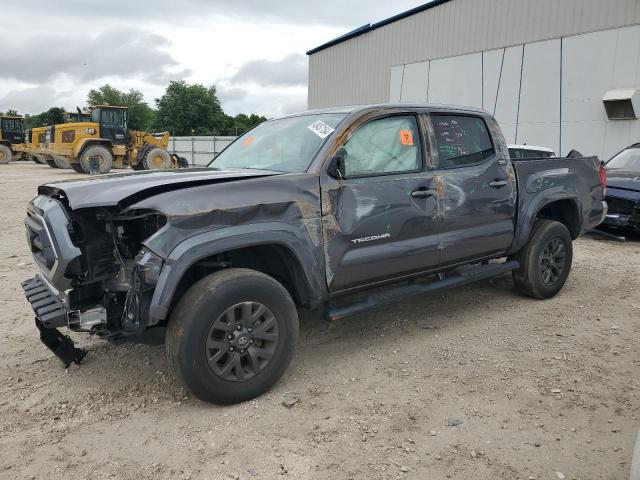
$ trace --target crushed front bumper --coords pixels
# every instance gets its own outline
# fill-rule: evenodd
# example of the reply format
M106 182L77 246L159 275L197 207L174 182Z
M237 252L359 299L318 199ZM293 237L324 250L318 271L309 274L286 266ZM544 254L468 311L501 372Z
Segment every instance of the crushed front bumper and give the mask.
M40 334L40 339L67 367L72 363L79 364L86 355L86 351L76 347L70 337L62 334L57 328L67 325L68 312L64 304L41 277L37 276L22 283L25 295L36 315L35 322Z

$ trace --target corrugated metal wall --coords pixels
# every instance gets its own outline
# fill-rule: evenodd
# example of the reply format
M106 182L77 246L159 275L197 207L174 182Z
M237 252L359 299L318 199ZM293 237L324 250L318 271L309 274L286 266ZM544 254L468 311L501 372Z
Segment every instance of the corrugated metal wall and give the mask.
M525 43L602 30L640 23L640 0L454 0L437 7L421 12L313 54L309 60L309 108L377 102L386 102L389 96L390 80L393 66L496 49Z

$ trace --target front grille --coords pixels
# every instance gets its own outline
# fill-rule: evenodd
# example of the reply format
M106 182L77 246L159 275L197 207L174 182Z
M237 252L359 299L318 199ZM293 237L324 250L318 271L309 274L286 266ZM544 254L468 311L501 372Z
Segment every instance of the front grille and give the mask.
M607 197L608 210L609 214L632 215L638 210L638 204L631 200L623 199L615 197Z
M34 258L39 265L48 271L50 271L54 268L56 260L56 254L42 219L29 211L25 223L27 231L27 238L29 246Z

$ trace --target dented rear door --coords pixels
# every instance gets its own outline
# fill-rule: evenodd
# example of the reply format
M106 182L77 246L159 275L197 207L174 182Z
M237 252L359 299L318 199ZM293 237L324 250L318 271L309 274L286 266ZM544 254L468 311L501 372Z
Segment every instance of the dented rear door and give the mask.
M443 264L451 264L498 255L507 251L514 238L517 187L507 148L499 128L493 119L487 116L452 112L435 112L430 115L429 129L436 147L437 163L435 175L438 184L437 221L439 226Z

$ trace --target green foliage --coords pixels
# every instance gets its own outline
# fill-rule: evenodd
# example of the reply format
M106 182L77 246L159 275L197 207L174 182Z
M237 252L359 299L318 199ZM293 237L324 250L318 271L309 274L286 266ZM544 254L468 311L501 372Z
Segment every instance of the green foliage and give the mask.
M128 107L128 127L133 130L141 130L150 131L154 122L155 114L154 110L145 102L142 92L132 89L127 92L123 92L107 84L98 89L89 91L87 98L87 104L90 106L102 105L123 106Z
M225 117L216 94L215 86L206 87L200 84L189 85L184 81L172 81L167 88L164 95L156 101L157 110L156 125L158 130L168 130L174 135L208 135L221 130L224 126Z
M161 98L156 99L157 111L155 130L168 130L173 135L181 136L200 135L238 135L266 120L264 116L239 114L235 117L228 116L223 112L217 97L215 86L206 87L200 84L189 85L184 81L172 81Z
M197 135L225 135L234 136L239 135L267 120L265 116L240 114L234 117L225 114L222 109L214 86L206 87L200 84L189 84L184 81L171 81L162 98L156 99L157 110L152 109L145 101L142 93L134 89L124 92L107 84L97 89L90 90L87 97L88 106L104 105L123 106L128 107L128 125L130 129L150 131L168 130L172 135L184 136ZM61 107L54 107L37 115L25 115L25 129L62 123L62 116L67 110ZM8 110L7 115L19 115L15 110Z
M35 115L25 115L24 128L27 129L57 124L62 123L62 117L66 110L61 107L53 107L48 110L39 114Z
M10 109L3 115L10 116L20 116L18 112L16 110Z

